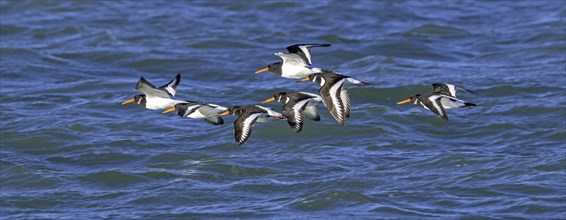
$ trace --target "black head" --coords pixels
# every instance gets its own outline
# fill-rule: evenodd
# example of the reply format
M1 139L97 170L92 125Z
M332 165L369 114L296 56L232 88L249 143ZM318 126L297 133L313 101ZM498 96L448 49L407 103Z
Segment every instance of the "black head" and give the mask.
M138 103L136 104L142 104L142 102L144 106L146 102L146 95L144 94L138 94L140 95L135 95L134 98L134 102Z
M145 106L146 100L145 95L143 94L139 94L141 95L136 95L132 98L121 103L123 105L124 105L135 102L138 104Z
M180 117L184 117L187 110L190 105L189 103L178 103L173 106L174 107L169 108L162 112L162 114L166 114L174 111L178 111L177 112Z
M325 86L323 85L327 82L326 81L322 76L321 74L315 73L317 74L312 74L308 76L309 80L318 84L321 86Z
M176 110L185 109L189 107L191 105L188 103L178 103L174 105L174 107Z
M175 104L174 108L177 112L180 117L183 117L184 116L187 109L188 109L189 105L188 103L177 103L179 104Z
M147 102L146 97L146 95L144 94L141 94L134 96L134 102L136 102L136 103L145 107Z
M231 106L233 107L229 107L226 111L221 113L220 115L223 116L221 115L226 115L230 114L231 115L238 116L242 114L243 112L243 108L242 110L241 106Z
M417 100L419 96L421 96L420 94L416 94L416 95L410 97L404 100L397 102L397 104L403 104L411 102L412 103L416 104L416 100Z
M280 62L275 62L277 63L272 63L268 65L268 69L269 71L279 75L283 74L282 73L282 64L284 63Z
M288 93L286 92L281 92L275 95L274 96L274 100L276 100L276 101L284 104L288 103L289 99L288 98Z
M281 92L279 93L274 95L270 98L260 103L262 104L270 102L275 101L285 104L287 103L289 99L286 97L288 97L288 93L286 92Z
M257 71L254 73L258 74L269 71L279 75L283 74L282 73L282 62L278 62L269 64L268 65L267 67Z

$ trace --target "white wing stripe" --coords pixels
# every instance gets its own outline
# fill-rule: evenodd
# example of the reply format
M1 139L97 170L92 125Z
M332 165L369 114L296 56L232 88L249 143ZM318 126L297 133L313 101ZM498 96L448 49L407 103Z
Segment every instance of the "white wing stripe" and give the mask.
M301 110L304 106L308 104L309 100L310 99L305 99L307 100L303 100L297 103L293 106L293 110L295 115L294 120L296 124L296 127L297 129L300 128L300 123L302 123L302 114Z
M277 53L275 55L279 56L283 61L285 67L285 64L288 64L292 66L301 66L299 67L307 66L307 65L304 60L300 58L301 57L295 54L291 54Z
M312 63L311 58L310 51L309 53L309 48L306 46L299 46L299 47L302 51L306 57L307 59L308 64L311 64Z
M349 115L350 111L350 102L349 97L347 91L347 89L343 88L341 91L341 98L345 115Z
M449 89L449 94L450 92L451 96L456 97L456 87L454 85L450 84L446 84L446 85Z
M433 95L428 98L432 103L434 107L441 116L444 116L443 112L441 108L436 101L437 99L443 97L438 95Z
M270 116L274 117L281 116L281 114L269 108L257 105L256 106L258 107L268 112L266 113Z
M321 99L319 95L313 93L303 92L299 92L299 93L307 95L312 97L317 98L321 101Z
M343 106L341 105L339 100L337 96L338 92L338 90L344 82L344 80L341 80L335 84L331 87L329 93L330 91L331 100L334 106L334 108L340 120L343 120L343 116L344 110Z
M170 94L172 95L170 96L175 96L176 90L171 87L168 85L169 86L165 87L165 90Z
M303 106L307 104L310 100L311 99L306 99L304 100L303 100L297 103L293 106L293 110L296 112L300 111Z
M257 114L253 114L248 117L243 121L242 130L242 134L239 140L239 142L242 142L249 136L250 132L251 129L253 125L252 124L253 121L263 114L264 113L255 113Z

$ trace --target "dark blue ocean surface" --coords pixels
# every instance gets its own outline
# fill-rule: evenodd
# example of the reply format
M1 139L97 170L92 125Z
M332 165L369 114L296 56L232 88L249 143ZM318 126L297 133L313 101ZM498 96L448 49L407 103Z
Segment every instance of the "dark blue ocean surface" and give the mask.
M13 1L1 0L0 5L0 219L101 219L281 218L288 219L327 218L350 219L487 219L492 218L565 219L566 212L566 1L303 1ZM346 126L339 125L321 104L321 121L305 121L303 131L297 134L283 121L257 124L250 139L241 146L235 144L232 127L235 117L226 115L224 125L214 126L200 120L180 118L174 114L163 115L136 105L119 105L135 95L134 86L141 75L159 86L179 73L183 76L176 94L178 98L226 105L257 104L280 91L295 90L316 93L319 86L311 82L298 83L271 73L253 74L257 70L281 59L272 55L295 43L331 43L332 47L312 49L314 65L341 72L372 85L349 89L352 111ZM418 93L428 93L435 82L452 83L475 91L458 93L459 98L476 103L476 107L448 110L450 121L444 121L429 111L411 104L397 105L398 101ZM280 103L264 104L281 112Z

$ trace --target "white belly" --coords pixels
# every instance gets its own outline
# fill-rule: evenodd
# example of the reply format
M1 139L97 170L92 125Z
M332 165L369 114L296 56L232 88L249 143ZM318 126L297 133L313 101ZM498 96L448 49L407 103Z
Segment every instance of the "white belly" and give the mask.
M309 75L314 73L311 69L304 66L288 65L283 65L282 70L282 77L288 78L299 79L304 78L309 76Z
M209 117L205 115L199 110L201 109L197 109L196 111L192 113L187 116L189 118L194 118L199 119L205 118Z
M154 110L158 110L167 109L175 106L175 104L182 102L182 101L169 98L155 97L146 97L146 106L144 106L148 109Z

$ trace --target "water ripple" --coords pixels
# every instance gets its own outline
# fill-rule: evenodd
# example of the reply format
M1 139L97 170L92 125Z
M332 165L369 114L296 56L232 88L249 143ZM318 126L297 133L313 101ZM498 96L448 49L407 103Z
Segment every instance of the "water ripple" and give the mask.
M101 219L284 218L343 218L366 219L378 218L429 219L448 218L493 219L510 218L543 219L564 218L566 150L565 51L564 15L566 7L558 1L484 2L374 1L258 2L159 2L0 1L0 109L2 113L0 123L0 214L5 219L57 219L64 218ZM257 70L281 60L273 54L294 43L331 43L332 47L312 49L314 65L338 71L372 84L349 89L353 111L345 126L338 125L321 103L321 121L305 121L304 130L297 134L284 121L256 124L251 139L242 146L235 145L232 127L235 117L226 116L224 125L212 126L200 120L182 118L119 103L136 95L135 82L142 76L159 86L181 72L182 80L177 93L178 98L225 105L256 104L280 91L295 90L317 93L318 86L311 82L300 83L278 77L273 73L253 74ZM459 92L457 96L478 106L447 111L451 121L444 121L430 111L411 104L399 105L395 103L412 95L428 93L435 82L451 83L476 91L472 93ZM281 112L281 103L268 103L269 107Z

